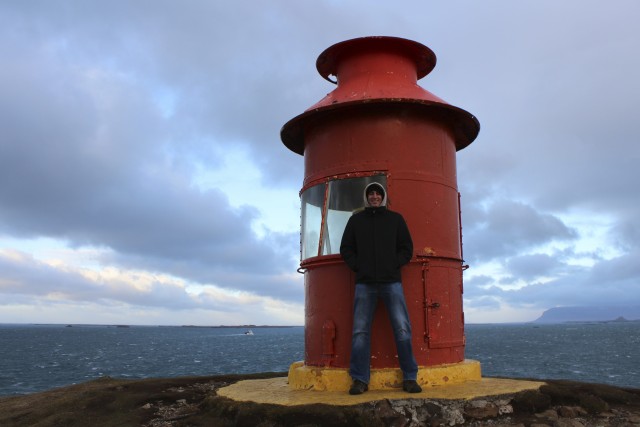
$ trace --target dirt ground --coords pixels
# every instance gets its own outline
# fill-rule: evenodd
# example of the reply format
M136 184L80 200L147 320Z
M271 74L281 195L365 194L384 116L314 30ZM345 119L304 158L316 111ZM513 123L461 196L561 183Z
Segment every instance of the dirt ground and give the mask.
M233 401L216 395L216 390L240 380L279 377L286 373L267 373L261 374L131 380L104 378L81 384L23 396L0 398L0 427L61 427L140 426L144 427L187 426L253 426L265 427L288 426L392 426L396 427L453 425L468 426L517 426L530 427L553 426L563 427L598 426L640 426L640 389L626 389L603 385L551 380L538 391L528 391L509 396L469 401L434 401L423 399L408 399L401 401L381 401L343 407L317 404L288 407Z

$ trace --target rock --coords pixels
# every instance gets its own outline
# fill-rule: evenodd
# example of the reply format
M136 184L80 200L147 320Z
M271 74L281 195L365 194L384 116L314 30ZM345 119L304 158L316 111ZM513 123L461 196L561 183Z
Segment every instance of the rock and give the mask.
M435 403L430 401L426 401L424 405L424 407L430 416L431 417L438 417L442 414L442 410L443 411L441 406Z
M578 417L587 415L587 411L584 408L577 406L573 408L576 412L576 416Z
M464 415L465 415L471 418L478 419L492 418L497 416L499 413L498 407L494 403L483 400L476 400L468 403L464 408Z
M465 422L464 417L461 410L457 408L453 407L444 407L442 411L442 418L444 419L445 425L454 426L459 424L463 424Z
M630 423L640 425L640 414L636 414L632 415L627 418Z
M535 417L539 419L551 421L555 421L559 419L557 411L553 409L550 409L543 412L536 414L535 413Z
M375 403L374 409L375 417L383 421L384 425L396 427L404 427L408 422L405 417L401 415L393 409L391 405L388 400L384 400Z
M374 410L375 413L378 418L384 419L397 416L397 412L395 412L388 400L384 400L376 402L375 401Z
M513 407L511 405L507 404L506 405L502 405L498 407L498 413L501 415L512 414L514 411Z
M530 413L535 413L549 408L551 401L551 397L538 391L529 390L518 394L514 397L511 403L515 411Z
M577 408L579 407L573 406L560 406L558 409L558 415L565 418L574 418L578 416L578 413Z
M396 401L392 401L391 406L396 413L405 417L406 420L408 420L407 424L411 425L419 423L418 416L416 408L416 404L411 400L400 400Z
M462 399L447 400L412 398L397 400L383 400L350 406L313 405L293 406L265 405L231 400L216 395L216 389L242 379L267 378L283 374L252 374L244 376L226 376L133 380L98 380L87 383L20 397L0 398L0 426L29 427L36 425L43 427L86 427L88 418L93 420L92 425L139 425L148 427L207 426L229 426L274 427L286 426L345 427L357 426L378 427L439 427L443 426L538 427L640 427L640 389L620 389L607 386L550 379L539 391L518 393L513 395L489 396L469 401ZM580 400L609 409L595 413L582 406Z
M467 406L471 407L480 408L486 407L489 403L487 400L481 399L476 399L478 400L473 400L469 402L468 402Z
M554 427L586 427L582 423L575 419L569 418L560 418L554 423Z

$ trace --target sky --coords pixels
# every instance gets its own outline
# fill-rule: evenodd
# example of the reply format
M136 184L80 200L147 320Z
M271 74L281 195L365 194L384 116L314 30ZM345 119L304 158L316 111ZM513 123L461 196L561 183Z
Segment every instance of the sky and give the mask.
M303 276L295 272L299 264L300 190L304 173L302 157L286 149L279 138L282 125L335 89L314 69L317 56L334 43L363 36L394 36L414 40L434 50L438 65L419 84L445 101L475 114L482 126L477 140L457 155L458 183L461 194L465 261L471 266L464 274L464 312L468 323L533 321L551 307L640 304L640 147L636 114L640 101L640 1L472 0L375 2L367 1L324 1L110 0L2 0L0 8L0 323L75 323L181 325L261 324L301 326L304 322Z

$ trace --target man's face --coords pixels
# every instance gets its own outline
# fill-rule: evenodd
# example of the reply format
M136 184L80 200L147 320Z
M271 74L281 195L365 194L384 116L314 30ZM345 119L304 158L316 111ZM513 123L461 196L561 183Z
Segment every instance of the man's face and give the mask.
M377 207L381 206L381 205L383 198L381 194L376 190L371 190L373 191L368 192L367 197L368 202L371 207Z

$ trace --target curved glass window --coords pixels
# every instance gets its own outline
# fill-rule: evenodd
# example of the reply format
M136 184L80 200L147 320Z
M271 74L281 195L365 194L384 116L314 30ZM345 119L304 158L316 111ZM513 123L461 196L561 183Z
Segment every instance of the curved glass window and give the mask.
M305 259L312 256L317 256L318 252L318 245L322 221L322 212L324 203L325 191L325 185L317 185L306 190L301 197L302 206L301 219L301 258Z
M371 182L378 182L386 186L387 182L386 175L379 174L365 177L349 178L332 180L309 188L301 194L301 260L320 255L330 255L339 253L341 239L348 220L352 213L364 206L364 188Z

